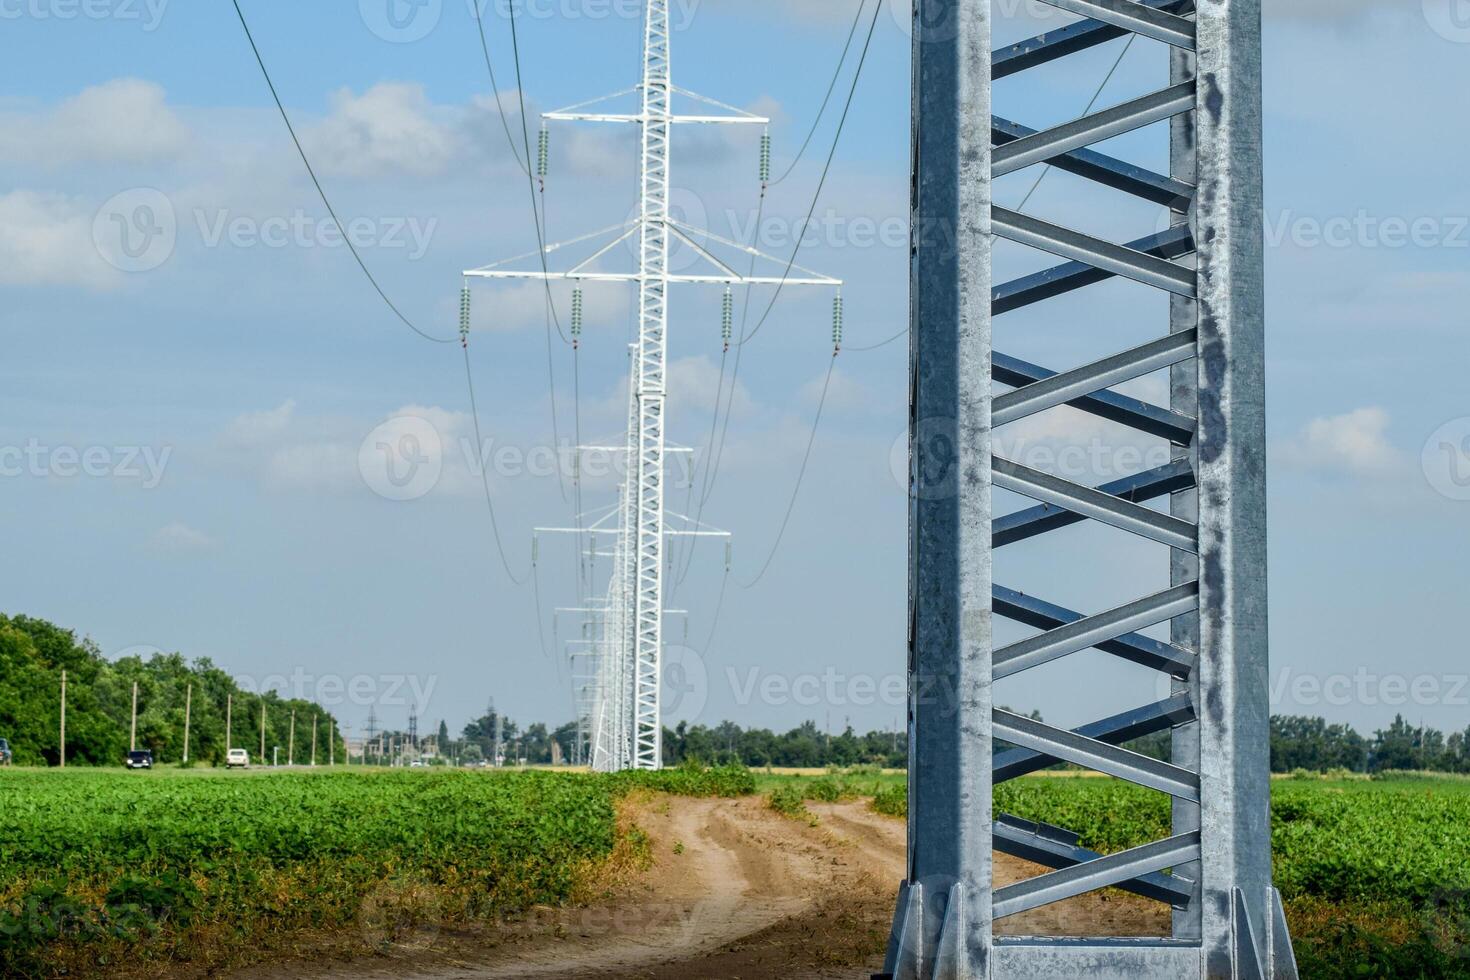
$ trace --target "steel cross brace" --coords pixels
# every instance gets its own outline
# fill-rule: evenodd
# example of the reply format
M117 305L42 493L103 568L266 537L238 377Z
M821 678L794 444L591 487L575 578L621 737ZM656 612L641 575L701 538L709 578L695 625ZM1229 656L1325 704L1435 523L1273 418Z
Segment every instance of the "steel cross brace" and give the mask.
M1087 977L1295 978L1296 968L1269 864L1265 586L1263 347L1260 128L1260 0L1046 0L1082 20L992 52L990 3L914 0L913 243L911 273L910 822L908 876L902 887L885 970L903 980ZM994 552L1087 521L1103 523L1156 544L1169 556L1170 578L1154 592L1109 610L1084 614L996 583ZM1157 338L1080 366L1043 367L993 350L993 323L1007 313L1118 277L1167 294L1170 313ZM1060 762L1084 766L1170 795L1175 825L1167 838L1107 856L1087 849L1072 831L993 812L992 785ZM1130 34L1169 51L1169 74L1148 92L1040 131L992 112L992 83ZM997 708L995 682L1092 648L1167 675L1173 692L1162 700L1069 731ZM1095 487L995 455L991 431L1064 405L1169 442L1171 463ZM994 178L1046 164L1083 178L1101 194L1120 194L1167 209L1169 228L1122 244L994 204ZM1000 920L1104 887L1122 888L1174 907L1169 936L1123 938L998 936ZM1097 143L1151 126L1168 129L1171 166L1162 175L1095 149ZM992 281L992 252L1001 239L1056 255L1060 264L1004 284ZM996 849L1053 869L1031 880L996 889L991 864ZM1125 382L1165 371L1171 380L1167 406L1122 396L1112 389ZM1132 739L1172 731L1172 758L1161 762L1125 748ZM998 517L991 508L994 486L1032 498L1037 505ZM994 640L997 614L1040 631L1006 646ZM1167 624L1167 641L1140 631Z

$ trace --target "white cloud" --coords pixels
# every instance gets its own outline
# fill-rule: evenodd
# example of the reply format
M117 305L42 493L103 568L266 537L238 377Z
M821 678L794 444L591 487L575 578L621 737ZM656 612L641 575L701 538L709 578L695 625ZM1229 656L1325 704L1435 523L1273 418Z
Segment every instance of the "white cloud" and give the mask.
M332 114L303 133L310 157L324 173L360 177L406 174L428 177L444 173L462 149L452 112L431 105L421 84L410 83L378 83L359 96L344 88L332 96Z
M396 435L411 430L416 437L419 429L405 426L407 422L427 421L436 438L415 441L419 462L443 472L433 491L458 497L482 492L473 463L475 453L473 421L469 414L435 406L405 405L376 419L355 419L302 415L295 400L288 399L274 409L243 413L230 421L221 432L217 445L229 467L246 471L272 492L359 493L372 489L363 470L363 446L369 438L396 442ZM486 439L498 446L497 433L486 431Z
M716 392L720 393L722 404L731 404L735 415L749 419L758 407L745 384L736 382L733 397L731 390L731 367L727 366L722 379L718 363L706 354L673 359L668 366L667 373L669 416L681 420L698 419L707 428ZM621 386L621 397L626 399L626 386Z
M148 544L149 550L157 554L169 556L184 556L202 553L213 548L215 544L214 540L204 533L181 522L173 522L157 530L150 538Z
M473 285L472 328L476 331L511 331L529 328L543 329L547 318L546 284L539 281L509 281L479 280ZM620 336L626 325L632 292L626 284L591 283L583 286L584 334L616 328ZM552 283L551 290L555 310L563 332L569 335L572 287L566 283ZM505 265L523 271L538 269L536 257Z
M94 243L93 232L95 212L77 200L60 194L15 191L0 197L0 284L29 286L56 285L104 289L119 286L122 277L103 260Z
M125 77L85 89L48 112L0 114L0 159L44 163L50 166L71 162L144 163L177 158L187 150L191 142L190 130L166 103L166 91L155 83Z
M1366 407L1338 416L1316 418L1307 423L1298 435L1281 447L1280 456L1284 462L1301 468L1363 476L1381 476L1392 472L1401 462L1400 455L1385 438L1390 416L1383 408Z
M232 421L226 429L226 441L244 447L258 446L270 443L287 430L294 416L297 402L293 399L288 399L274 409L242 414Z

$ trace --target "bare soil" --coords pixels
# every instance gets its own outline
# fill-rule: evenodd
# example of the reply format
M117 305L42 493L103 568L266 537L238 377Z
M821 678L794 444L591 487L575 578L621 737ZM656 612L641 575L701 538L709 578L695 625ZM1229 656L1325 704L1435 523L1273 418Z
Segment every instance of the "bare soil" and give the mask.
M431 980L517 978L639 980L833 980L867 976L881 969L897 888L904 872L905 830L904 822L872 813L864 803L810 804L817 825L784 818L767 809L762 799L702 800L660 798L640 804L634 819L651 840L653 866L583 908L539 911L518 920L462 929L428 927L407 936L381 956L344 961L302 959L231 973L237 980L284 980L288 978L409 978ZM1168 909L1111 891L1087 896L1005 921L1003 931L1010 934L1156 936L1168 932ZM1041 868L997 854L997 885L1043 873Z

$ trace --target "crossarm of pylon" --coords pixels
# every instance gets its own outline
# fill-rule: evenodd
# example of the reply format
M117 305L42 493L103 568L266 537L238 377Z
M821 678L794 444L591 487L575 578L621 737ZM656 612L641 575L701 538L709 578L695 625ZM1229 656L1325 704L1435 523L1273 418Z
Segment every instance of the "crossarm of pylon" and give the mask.
M1193 200L1196 189L1193 185L1173 177L1163 175L1090 149L1078 149L1051 158L1047 161L1050 165L1109 187L1181 212L1187 210ZM1022 139L1037 135L1038 131L1018 123L992 115L992 143L1002 147Z
M996 850L1053 869L1069 868L1100 859L1103 855L1079 846L1079 837L1074 832L1047 824L1030 821L1008 814L999 814L993 824L993 843ZM1116 887L1145 898L1164 902L1179 908L1186 907L1193 897L1193 883L1181 878L1155 872L1117 883Z
M1110 279L1117 273L1103 269L1090 262L1072 261L997 286L992 289L992 312L998 315L1080 288ZM1184 257L1196 251L1192 235L1187 227L1181 226L1136 240L1122 247L1150 256L1169 259Z
M740 251L749 256L785 265L787 260L770 255L750 246L729 239L704 229L700 229L675 220L671 218L668 224L690 235L702 236ZM815 271L792 262L789 268L820 280L821 284L837 286L842 285L842 280L826 277ZM743 281L755 282L760 280L743 277Z
M641 123L645 121L643 114L621 113L557 113L547 115L547 118L559 121L626 123ZM676 115L667 117L667 122L677 124L762 124L768 122L763 119L738 116L691 115Z
M692 529L713 534L729 536L730 532L712 526L683 514L669 510L666 513L668 517L676 518L685 522Z
M608 243L568 271L569 275L574 275L584 270L591 264L634 235L639 230L637 225L631 225L624 233Z
M1067 510L1189 553L1198 553L1197 528L1193 524L1112 495L1102 490L1083 486L995 455L993 459L993 481L997 486Z
M998 649L993 654L994 678L998 680L1046 664L1117 638L1198 610L1199 601L1198 582L1190 582L1095 615L1084 617Z
M1083 17L1088 18L1180 48L1191 51L1195 49L1196 32L1194 23L1181 16L1132 0L1043 0L1051 5Z
M1059 761L1068 762L1191 802L1199 802L1200 779L1198 774L1139 753L1001 709L994 709L992 730L994 738L1047 755Z
M992 78L1000 79L1107 42L1132 32L1098 20L1087 19L1045 33L994 51L992 58ZM1178 14L1186 14L1194 9L1194 0L1140 0L1146 6Z
M1118 745L1195 720L1196 714L1192 696L1185 692L1158 702L1123 712L1076 729L1075 733L1113 745ZM1057 759L1044 753L1022 748L1012 748L995 753L992 763L992 782L999 784L1039 771L1057 763Z
M1197 421L1189 416L1127 396L1104 390L1087 394L1066 403L1080 410L1168 440L1175 445L1188 446L1193 440ZM992 378L999 383L1020 388L1056 377L1059 373L996 351L992 356Z
M992 210L992 229L998 236L1158 288L1192 299L1197 295L1197 276L1193 270L1128 246L1116 244L1008 209L995 206Z
M674 235L696 250L699 254L733 278L740 279L740 274L720 260L700 244L691 236L678 227L671 224L670 229Z
M993 915L997 919L1017 914L1084 894L1197 861L1201 854L1201 835L1197 831L1183 834L1045 874L1022 882L996 889L993 899Z
M470 270L465 270L464 275L473 276L487 273L514 262L551 254L564 248L591 240L610 233L620 231L625 232L623 238L627 237L627 232L638 227L636 223L625 222L597 230L563 242L549 244L542 250L536 250L507 258ZM523 273L529 277L533 273ZM535 275L542 275L538 270ZM520 272L511 275L522 275Z
M743 109L677 86L671 86L671 91L686 97L736 114L738 118L728 120L734 122L762 123L769 124L769 118L761 116Z
M992 425L999 426L1020 420L1053 407L1072 403L1082 398L1195 357L1197 353L1198 334L1196 329L1177 332L1128 350L1030 384L994 398L992 410Z
M543 118L559 118L569 113L573 113L586 107L609 101L638 92L641 86L633 86L614 93L596 97L551 111L543 113Z
M1191 80L1025 137L1008 142L993 151L993 171L996 178L1052 159L1180 114L1193 111L1196 105L1195 82Z

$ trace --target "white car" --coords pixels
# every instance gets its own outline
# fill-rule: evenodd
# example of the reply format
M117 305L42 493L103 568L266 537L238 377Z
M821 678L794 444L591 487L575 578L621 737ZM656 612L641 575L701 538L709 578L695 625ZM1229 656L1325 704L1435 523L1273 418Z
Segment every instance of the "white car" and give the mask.
M249 768L249 756L247 750L238 748L228 750L226 762L227 768Z

